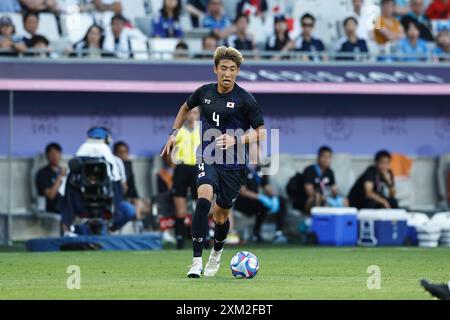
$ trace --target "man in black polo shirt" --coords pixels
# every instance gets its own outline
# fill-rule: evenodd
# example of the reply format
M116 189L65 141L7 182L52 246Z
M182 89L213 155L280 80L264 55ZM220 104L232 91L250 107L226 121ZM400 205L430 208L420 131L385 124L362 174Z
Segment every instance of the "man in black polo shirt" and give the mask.
M319 148L317 160L316 164L309 166L304 170L303 177L304 186L307 197L305 205L305 212L309 213L312 207L317 206L342 207L347 205L347 200L339 195L333 170L331 169L332 149L326 145Z
M303 52L307 52L312 53L307 56L303 56L306 60L319 61L323 59L316 53L322 53L325 49L323 42L319 39L313 37L313 31L315 24L315 17L308 13L303 15L300 21L301 22L302 32L301 36L295 41L295 51Z
M287 243L287 239L283 233L283 227L286 214L287 213L284 199L274 194L270 184L268 176L263 175L261 168L258 166L248 164L245 170L245 181L241 189L240 194L235 203L234 207L246 215L252 216L255 215L256 219L253 231L252 241L257 242L263 242L264 240L261 235L261 227L268 213L269 214L276 214L276 231L273 242L278 244Z
M395 190L394 177L390 167L391 156L389 152L385 150L381 150L375 156L375 165L370 166L358 179L350 191L349 197L350 205L359 208L398 208L398 203L395 197Z
M38 171L35 182L39 195L46 197L46 211L49 212L59 213L58 207L57 205L60 197L58 190L66 173L66 168L60 166L60 164L62 153L62 147L57 143L51 143L46 146L45 153L48 161L47 165Z

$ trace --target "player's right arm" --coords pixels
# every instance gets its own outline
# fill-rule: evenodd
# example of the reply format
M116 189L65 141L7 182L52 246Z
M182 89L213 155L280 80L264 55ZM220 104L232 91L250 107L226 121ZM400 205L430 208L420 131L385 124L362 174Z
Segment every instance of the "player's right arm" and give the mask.
M160 155L160 156L169 155L176 143L176 134L181 127L185 121L187 117L187 115L190 110L186 102L180 108L174 122L173 126L173 130L171 134L170 134L166 143Z
M178 131L186 120L189 111L194 108L201 105L201 101L203 89L207 86L202 86L196 90L180 108L177 115L173 125L173 129L161 153L161 156L165 155L169 155L176 143L176 135Z

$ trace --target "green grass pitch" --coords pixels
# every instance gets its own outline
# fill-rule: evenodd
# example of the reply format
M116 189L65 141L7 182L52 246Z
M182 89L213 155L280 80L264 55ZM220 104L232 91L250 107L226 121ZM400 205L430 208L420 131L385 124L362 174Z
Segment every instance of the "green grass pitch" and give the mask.
M397 248L333 248L290 246L286 247L268 246L268 247L248 246L244 247L227 247L224 253L220 273L214 278L186 279L187 266L191 263L191 250L178 251L172 250L128 252L74 252L54 253L0 252L0 299L430 299L429 295L420 288L419 281L423 276L435 282L447 282L450 278L450 249L441 248L427 249L407 247ZM229 267L229 262L233 254L240 250L248 250L256 254L260 262L260 269L257 276L252 280L233 279ZM81 271L81 289L69 290L66 286L67 276L66 270L69 265L78 265ZM372 290L367 289L367 268L371 265L378 265L381 271L381 288Z

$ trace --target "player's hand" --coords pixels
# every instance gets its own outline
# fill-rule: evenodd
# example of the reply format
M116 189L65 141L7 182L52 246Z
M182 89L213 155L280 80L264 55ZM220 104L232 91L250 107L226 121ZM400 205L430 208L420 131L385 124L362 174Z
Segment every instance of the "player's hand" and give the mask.
M65 167L61 167L59 175L62 177L66 176L67 172L67 168Z
M216 141L216 145L222 149L223 150L225 150L232 146L236 144L236 140L235 137L227 134L224 134L220 136L214 141Z
M175 145L176 140L175 136L171 135L170 135L160 155L162 157L166 155L169 155Z
M273 202L272 198L267 196L268 195L260 194L258 196L258 201L260 201L263 205L265 207L269 209L271 209L273 204Z
M382 200L381 204L384 208L389 209L391 208L390 204L387 200L383 199L383 202Z

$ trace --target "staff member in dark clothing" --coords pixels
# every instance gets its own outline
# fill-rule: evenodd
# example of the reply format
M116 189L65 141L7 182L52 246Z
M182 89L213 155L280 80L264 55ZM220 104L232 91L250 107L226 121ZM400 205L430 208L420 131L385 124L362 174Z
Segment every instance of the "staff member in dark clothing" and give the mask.
M47 165L39 170L35 178L36 187L40 196L44 196L46 200L46 211L48 212L59 213L58 204L60 197L58 190L66 173L66 168L60 166L60 163L62 155L62 147L57 143L51 143L46 146L45 153L48 161Z
M338 190L334 173L331 168L332 154L332 149L327 146L321 146L318 152L317 163L305 168L303 175L303 179L305 191L307 198L305 206L305 212L309 213L312 207L317 206L342 207L346 206L348 204L347 200L340 196Z
M251 216L256 215L256 219L254 227L252 240L256 242L263 242L263 239L261 235L261 227L268 213L269 214L276 214L276 232L273 241L275 243L286 243L287 239L282 232L286 213L286 209L285 200L281 197L274 195L273 191L270 185L268 176L263 175L261 168L259 166L249 165L246 168L244 185L241 188L240 195L235 203L235 208L245 214Z
M135 206L136 210L136 216L137 220L141 220L145 218L143 217L151 212L151 204L149 199L140 199L135 182L135 176L133 170L132 163L129 158L129 145L123 141L119 141L114 144L113 149L113 153L123 161L125 170L126 179L126 183L124 187L124 198L128 200Z
M375 158L375 165L370 166L358 179L352 188L349 195L350 206L359 208L398 208L398 203L395 197L395 190L394 177L390 167L391 156L389 152L385 150L383 150L376 153Z

